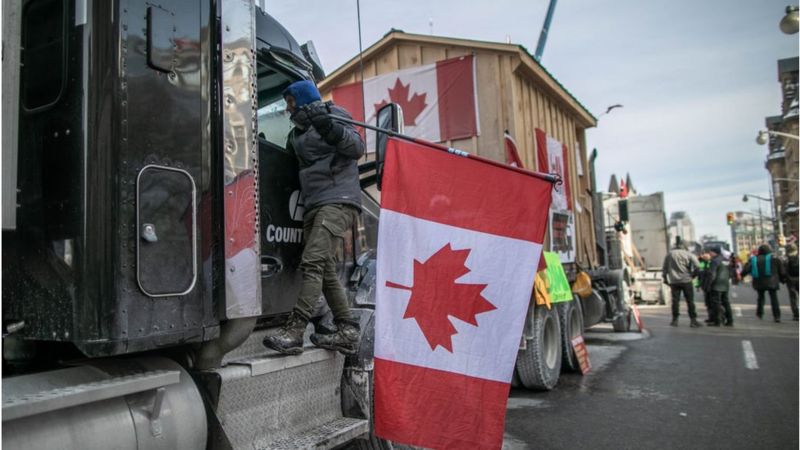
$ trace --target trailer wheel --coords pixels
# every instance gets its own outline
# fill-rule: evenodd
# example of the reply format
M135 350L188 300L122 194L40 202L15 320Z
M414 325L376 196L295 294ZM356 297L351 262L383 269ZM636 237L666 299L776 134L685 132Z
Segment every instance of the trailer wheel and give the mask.
M575 294L575 298L571 301L558 304L558 313L560 321L561 334L562 338L562 368L568 371L581 373L580 366L577 358L572 347L571 342L575 337L582 336L584 331L583 316L581 309L580 299Z
M555 307L549 310L543 306L536 306L533 310L531 337L527 343L527 349L519 351L516 362L516 369L522 384L525 388L535 390L550 390L554 388L558 381L560 375L562 354L560 325L558 317L558 309Z
M615 332L626 332L630 330L631 324L631 317L632 315L630 305L631 302L630 287L629 283L625 276L620 274L615 277L616 278L615 282L617 289L615 294L616 298L617 312L622 311L622 314L618 314L616 318L612 320L612 325Z
M370 370L369 377L370 412L369 422L370 428L369 433L354 441L354 447L360 450L391 450L396 448L391 441L384 440L378 437L374 434L374 372Z

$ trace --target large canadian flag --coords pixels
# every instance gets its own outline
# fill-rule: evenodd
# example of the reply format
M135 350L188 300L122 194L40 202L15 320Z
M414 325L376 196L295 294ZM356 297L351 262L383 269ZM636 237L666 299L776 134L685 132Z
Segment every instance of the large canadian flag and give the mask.
M391 138L388 144L382 194L382 207L378 243L375 361L375 429L378 436L400 443L433 448L501 448L506 406L515 361L541 251L551 197L551 183L519 170L499 167Z
M354 119L368 123L374 123L378 109L389 102L397 103L402 107L405 127L404 134L434 142L471 137L478 134L477 105L474 57L470 55L439 61L433 64L405 69L380 75L363 81L337 87L332 92L333 101L348 110Z

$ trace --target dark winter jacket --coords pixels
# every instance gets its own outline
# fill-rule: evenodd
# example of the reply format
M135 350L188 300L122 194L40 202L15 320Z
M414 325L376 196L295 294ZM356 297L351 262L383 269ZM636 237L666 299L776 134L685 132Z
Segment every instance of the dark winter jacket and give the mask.
M720 255L718 255L711 260L706 276L705 275L703 289L707 292L729 292L730 268L729 261L724 258Z
M357 161L364 153L365 147L364 141L352 125L346 124L341 139L334 145L328 144L314 127L309 123L296 123L287 140L287 149L294 152L299 162L299 177L306 211L327 204L347 204L361 209L361 194ZM347 111L327 101L331 114L351 118ZM313 107L318 101L310 103Z
M780 259L771 254L771 252L759 251L759 255L750 258L743 268L743 275L751 275L753 278L752 285L755 290L775 290L779 289L779 282L785 277L783 265ZM766 262L768 258L770 262L768 269ZM755 274L753 269L755 265L756 269Z
M799 280L800 274L799 276L800 268L798 265L798 254L796 253L787 257L786 270L786 279L787 283L796 287L797 287Z

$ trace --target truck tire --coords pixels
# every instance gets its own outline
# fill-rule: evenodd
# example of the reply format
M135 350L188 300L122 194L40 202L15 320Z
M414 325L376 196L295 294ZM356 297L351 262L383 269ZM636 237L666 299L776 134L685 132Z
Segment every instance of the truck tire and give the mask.
M625 313L618 316L612 323L613 328L615 332L626 332L630 331L632 318L632 314L629 308Z
M370 427L370 431L361 438L355 440L353 447L359 450L391 450L397 448L392 442L377 437L374 433L374 372L370 372L369 377L370 412L369 423Z
M573 301L558 304L558 312L560 323L562 342L562 367L565 371L581 373L580 366L571 344L572 339L578 336L582 336L584 331L583 320L583 315L581 308L580 300L576 294Z
M531 338L527 340L527 348L518 352L516 367L522 385L528 389L545 391L553 389L556 385L560 376L562 352L561 347L561 333L557 306L549 310L544 306L536 306L533 310Z
M630 305L632 298L630 294L630 285L628 280L624 273L613 273L609 281L615 285L617 289L614 294L617 307L616 317L612 320L612 325L615 332L626 332L630 330L631 324L631 317L632 315Z

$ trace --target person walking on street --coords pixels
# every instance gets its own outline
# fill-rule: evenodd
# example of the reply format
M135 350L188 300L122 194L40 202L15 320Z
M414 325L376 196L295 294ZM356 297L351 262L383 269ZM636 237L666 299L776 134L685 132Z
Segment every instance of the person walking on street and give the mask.
M704 323L712 323L712 308L710 300L710 294L706 289L706 279L708 275L708 269L710 265L711 256L708 250L704 250L698 259L699 263L697 276L693 281L693 285L697 291L702 291L703 295L703 298L707 313L707 318Z
M721 248L713 247L708 250L712 258L709 266L707 275L704 280L705 285L704 290L709 296L711 319L709 326L720 326L723 322L725 326L733 326L733 318L728 295L730 282L730 259Z
M694 301L694 291L692 282L699 270L699 263L697 257L686 249L682 243L678 243L673 250L671 250L665 258L662 269L662 274L664 282L670 286L672 303L672 319L671 326L678 326L680 298L682 292L686 301L690 320L690 327L700 327L701 325L697 320L697 316Z
M331 102L322 102L318 89L312 81L304 80L290 84L283 93L294 128L290 131L287 142L287 150L294 153L299 163L299 178L304 201L303 230L304 246L300 264L302 282L297 301L286 322L277 333L266 337L263 342L265 346L285 354L298 354L303 352L303 336L319 297L323 294L333 314L338 331L331 334L313 334L310 339L316 346L349 354L355 353L359 338L358 324L352 317L345 291L340 282L336 270L336 248L357 219L361 209L361 195L357 160L364 154L365 142L353 126L332 120L331 115L351 118L347 111Z
M756 314L759 319L763 318L765 298L765 293L769 294L773 316L775 323L780 322L780 306L777 297L777 293L780 281L784 279L783 266L781 260L773 256L771 247L767 244L762 244L758 249L758 255L750 257L749 261L744 266L743 273L752 275L752 286L757 292L757 309Z
M798 287L799 277L798 273L800 270L798 266L798 248L796 244L789 244L787 247L787 252L786 273L785 282L789 292L790 304L793 315L793 320L798 322Z

